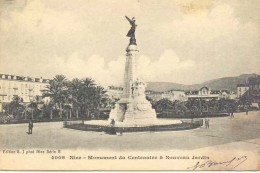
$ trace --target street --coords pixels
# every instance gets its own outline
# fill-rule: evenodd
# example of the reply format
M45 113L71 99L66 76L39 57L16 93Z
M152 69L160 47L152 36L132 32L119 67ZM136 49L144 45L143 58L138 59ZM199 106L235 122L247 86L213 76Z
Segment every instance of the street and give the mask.
M0 139L1 137L0 149L31 149L35 148L58 149L78 149L95 150L104 149L118 151L147 151L152 150L160 151L183 150L194 150L209 147L218 148L233 149L250 150L259 152L260 142L260 112L255 111L248 114L244 113L236 113L234 118L227 117L211 118L209 122L210 128L206 130L205 126L197 129L182 131L158 132L125 133L121 136L115 135L108 135L102 132L89 132L63 128L63 122L39 123L34 123L33 134L28 136L28 124L0 125Z

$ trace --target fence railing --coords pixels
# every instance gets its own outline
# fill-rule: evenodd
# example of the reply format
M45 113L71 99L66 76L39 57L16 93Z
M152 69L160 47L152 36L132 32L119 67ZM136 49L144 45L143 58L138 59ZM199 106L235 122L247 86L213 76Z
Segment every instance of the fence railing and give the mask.
M83 121L76 121L64 122L64 128L68 128L86 131L95 131L99 132L103 131L105 132L109 131L113 128L118 132L133 132L152 131L170 131L181 130L192 129L197 128L203 125L203 120L201 119L198 119L194 120L182 120L182 123L180 124L159 125L154 125L142 127L112 127L108 125L107 126L103 125L98 125L86 124L85 125Z

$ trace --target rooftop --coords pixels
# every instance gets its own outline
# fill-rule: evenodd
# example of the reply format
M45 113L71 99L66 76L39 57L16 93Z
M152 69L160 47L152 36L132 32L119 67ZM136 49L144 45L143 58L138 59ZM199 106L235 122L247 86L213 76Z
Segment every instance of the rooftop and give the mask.
M28 77L20 76L12 75L4 74L0 74L0 79L15 80L22 81L26 81L37 82L48 83L49 81L49 79L38 78L30 77L26 76Z

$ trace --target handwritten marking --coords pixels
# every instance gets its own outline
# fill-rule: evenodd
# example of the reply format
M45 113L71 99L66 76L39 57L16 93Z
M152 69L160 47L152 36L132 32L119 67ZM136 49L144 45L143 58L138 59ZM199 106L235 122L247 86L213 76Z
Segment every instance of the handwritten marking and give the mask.
M227 166L231 165L232 162L234 165L233 169L234 168L236 168L237 167L247 160L247 156L243 156L238 158L236 157L235 157L228 161L220 162L213 161L211 160L207 161L204 163L197 162L194 166L188 167L187 168L187 169L191 169L194 170L206 167L209 167L207 168L218 165L223 165L227 167Z

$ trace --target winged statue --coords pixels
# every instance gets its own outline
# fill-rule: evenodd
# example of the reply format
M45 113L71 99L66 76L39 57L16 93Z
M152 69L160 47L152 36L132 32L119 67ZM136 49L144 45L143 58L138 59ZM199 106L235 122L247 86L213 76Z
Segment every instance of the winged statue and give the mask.
M131 26L131 27L126 36L131 38L130 41L130 42L134 42L135 44L135 32L137 25L135 23L135 17L134 17L131 19L126 16L125 15L126 18L129 22Z

